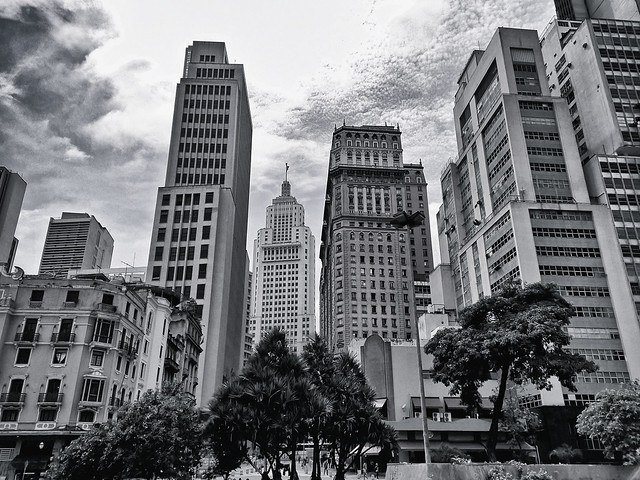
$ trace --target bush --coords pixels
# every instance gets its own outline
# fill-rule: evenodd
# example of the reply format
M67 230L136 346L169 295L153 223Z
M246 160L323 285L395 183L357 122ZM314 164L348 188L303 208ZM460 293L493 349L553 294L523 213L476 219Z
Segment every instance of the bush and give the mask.
M460 459L470 459L470 457L457 448L453 448L446 444L443 444L439 449L435 449L431 450L431 459L432 463L453 463L453 458Z
M520 480L553 480L553 476L546 471L541 469L542 470L532 470L528 471L522 476Z
M488 473L487 480L514 480L514 477L508 472L506 470L502 464L491 469Z
M582 460L582 452L578 449L572 447L567 444L562 444L561 446L557 447L550 452L549 456L550 462L554 463L567 464L580 463Z

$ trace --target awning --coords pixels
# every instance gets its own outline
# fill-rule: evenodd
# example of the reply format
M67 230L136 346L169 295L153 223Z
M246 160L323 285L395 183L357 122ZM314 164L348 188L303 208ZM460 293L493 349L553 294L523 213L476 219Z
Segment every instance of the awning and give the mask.
M370 450L364 451L363 450L363 455L368 456L374 456L379 454L381 450L382 449L378 446L374 446L369 449Z
M469 407L462 403L461 399L458 397L445 397L444 399L446 406L448 410L467 410ZM482 397L480 405L480 408L486 410L493 410L493 402L488 398Z
M29 472L36 470L42 470L46 468L48 464L50 457L44 455L40 455L18 454L11 462L11 466L17 471L21 471L25 470L25 463L26 465L26 471Z
M465 405L464 405L459 397L445 397L444 400L447 410L466 410L469 408Z
M485 451L485 447L481 444L476 442L452 442L430 441L429 444L430 449L439 449L444 444L457 449L468 452L481 451ZM404 451L422 451L424 448L423 442L419 441L404 441L400 440L398 443L400 449ZM517 450L517 448L505 442L498 442L496 446L496 450ZM535 451L535 447L523 441L522 446L522 450Z
M425 404L426 408L431 409L442 408L443 404L442 400L438 397L425 397ZM411 397L411 399L414 410L420 410L421 408L420 401L420 397Z
M386 398L382 398L380 399L376 399L374 400L374 404L375 408L380 409L384 407L387 401L387 399Z

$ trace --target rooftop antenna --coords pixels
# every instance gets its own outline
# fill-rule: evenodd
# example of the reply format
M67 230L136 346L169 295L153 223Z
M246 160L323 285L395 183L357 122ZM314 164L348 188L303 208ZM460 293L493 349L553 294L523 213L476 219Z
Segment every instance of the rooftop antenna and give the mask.
M343 126L346 126L346 119L343 118Z
M288 163L285 163L285 181L287 181L288 173L289 166Z

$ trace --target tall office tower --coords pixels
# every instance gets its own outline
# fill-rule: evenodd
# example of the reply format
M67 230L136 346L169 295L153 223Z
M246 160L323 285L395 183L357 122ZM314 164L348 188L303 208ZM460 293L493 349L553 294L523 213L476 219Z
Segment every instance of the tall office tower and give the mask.
M6 270L10 272L17 247L17 240L14 236L26 188L26 182L21 178L19 174L13 172L0 165L0 266L6 265Z
M580 21L589 18L640 20L639 7L639 0L554 0L557 17L560 21L571 20L576 20Z
M429 231L427 191L421 164L403 164L400 128L391 126L343 126L334 130L330 154L320 254L322 265L320 291L320 333L334 350L346 349L351 339L365 337L376 332L383 338L406 340L415 335L416 303L416 288L424 300L428 292L428 276L432 263L431 243ZM410 231L396 229L391 222L393 215L406 210L412 212L421 211L425 216L425 224Z
M157 200L148 266L147 281L179 291L186 298L193 297L202 310L204 349L201 359L197 400L199 404L207 403L223 380L223 375L238 371L243 349L243 318L245 307L246 237L251 159L252 125L243 65L229 64L225 44L220 42L196 42L187 47L182 78L177 88L165 186L158 189Z
M266 227L259 230L254 245L254 272L250 324L255 344L274 327L284 330L288 344L294 352L301 353L304 345L315 331L315 239L310 229L304 222L305 209L291 194L291 186L285 175L280 194L266 210Z
M110 268L114 241L108 230L99 223L94 216L86 213L79 213L63 212L60 219L50 218L39 270L39 275L47 274L65 277L71 269L91 269Z
M548 76L553 95L562 95L568 103L575 135L577 140L592 202L609 205L614 220L621 252L624 259L629 285L622 285L622 277L618 279L621 283L618 288L630 289L634 297L636 312L640 312L640 248L637 243L640 236L640 102L640 22L611 19L587 19L582 22L568 22L553 21L542 36L542 52L547 64Z
M529 392L530 405L546 407L575 406L591 400L604 387L628 381L640 375L640 353L634 346L640 334L631 292L623 280L626 270L619 249L611 248L618 240L608 206L591 202L572 129L569 108L563 98L550 96L539 42L535 31L499 28L485 50L473 52L459 80L459 88L455 98L454 117L459 153L457 160L447 166L441 177L443 201L438 217L439 234L450 258L458 307L466 306L498 290L509 279L519 279L526 283L543 282L557 284L562 295L575 306L575 315L567 329L571 339L570 349L596 361L600 366L599 372L577 375L577 394L557 386L550 391ZM569 425L559 426L546 432L570 440Z

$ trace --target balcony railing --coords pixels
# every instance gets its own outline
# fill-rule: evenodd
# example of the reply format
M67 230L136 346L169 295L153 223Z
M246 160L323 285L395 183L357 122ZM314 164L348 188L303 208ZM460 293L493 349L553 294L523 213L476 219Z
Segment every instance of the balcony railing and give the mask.
M4 393L0 393L0 403L24 403L26 395L26 393L14 392L6 392Z
M180 367L177 361L169 357L165 357L165 359L164 364L166 369L175 373L179 371Z
M101 335L97 334L93 336L92 341L94 342L111 345L112 344L113 336L111 335Z
M112 397L113 398L109 398L108 405L109 406L111 407L118 408L122 405L122 401L118 398Z
M127 342L123 342L121 341L118 347L124 354L131 357L135 357L137 354L137 350L134 345L131 344Z
M45 393L39 393L38 399L38 403L53 403L58 404L62 403L64 393L43 392Z
M33 343L38 341L39 337L39 333L35 332L17 332L15 336L15 341L18 342L29 342Z
M97 306L97 310L104 312L111 313L116 313L117 309L115 305L103 303L98 303Z
M70 333L66 332L68 333L53 333L51 337L51 343L73 343L75 339L75 333Z

